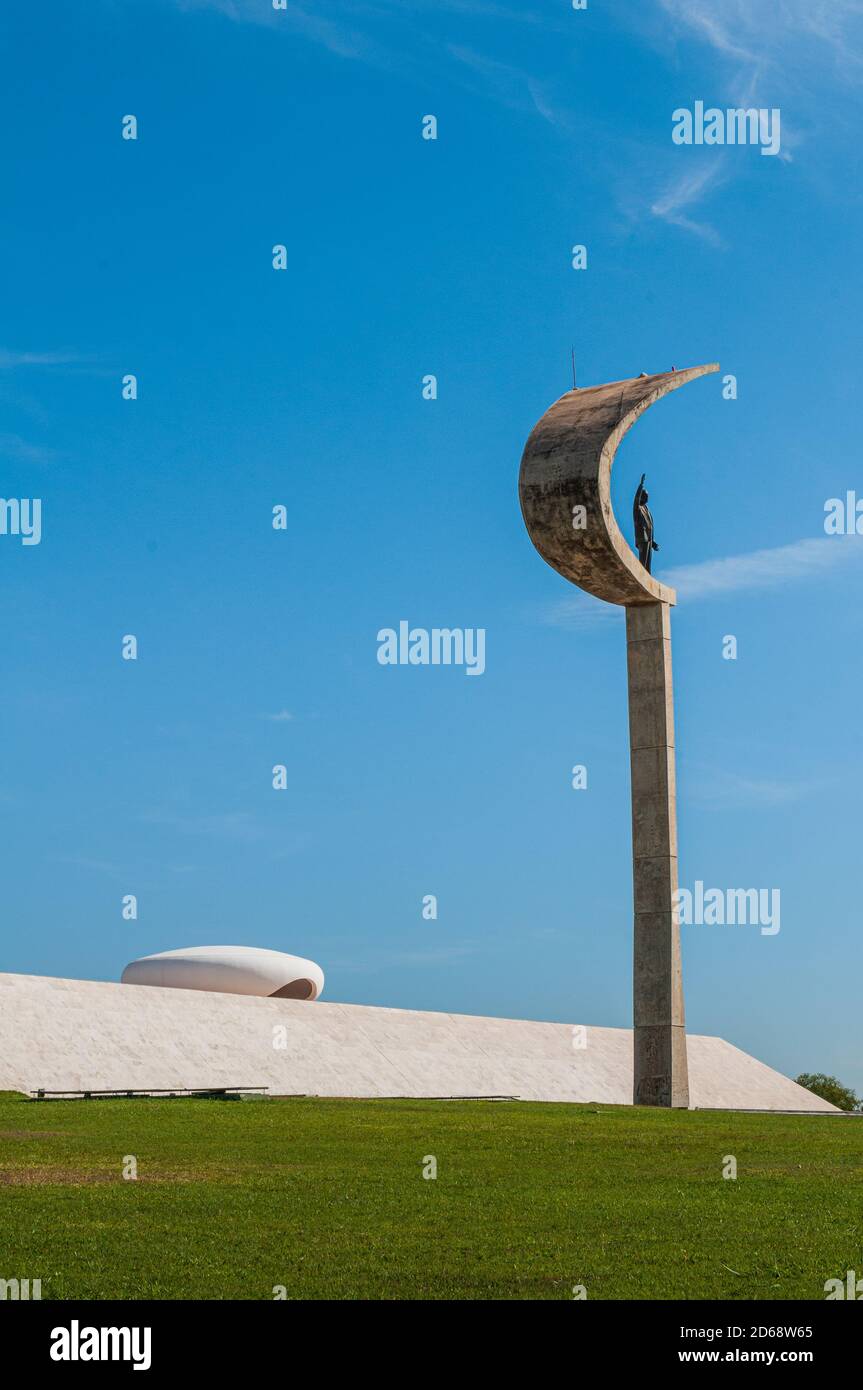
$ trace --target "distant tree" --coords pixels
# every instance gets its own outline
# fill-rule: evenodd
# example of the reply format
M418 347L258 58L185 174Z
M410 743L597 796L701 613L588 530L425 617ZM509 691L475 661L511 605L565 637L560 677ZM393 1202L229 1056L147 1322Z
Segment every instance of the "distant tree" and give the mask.
M863 1100L857 1097L854 1091L844 1085L835 1077L820 1073L803 1073L796 1078L796 1083L846 1112L863 1109Z

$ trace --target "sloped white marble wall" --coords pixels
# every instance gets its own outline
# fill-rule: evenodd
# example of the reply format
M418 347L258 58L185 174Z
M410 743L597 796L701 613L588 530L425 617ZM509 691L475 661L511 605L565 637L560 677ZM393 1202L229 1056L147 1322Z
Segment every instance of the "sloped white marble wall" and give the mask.
M0 973L0 1090L121 1089L263 1086L271 1093L353 1097L434 1097L504 1095L530 1100L630 1104L632 1097L632 1036L630 1030L587 1027L585 1048L574 1048L572 1025L288 1000ZM795 1083L719 1038L688 1037L691 1103L695 1107L824 1111L833 1109Z

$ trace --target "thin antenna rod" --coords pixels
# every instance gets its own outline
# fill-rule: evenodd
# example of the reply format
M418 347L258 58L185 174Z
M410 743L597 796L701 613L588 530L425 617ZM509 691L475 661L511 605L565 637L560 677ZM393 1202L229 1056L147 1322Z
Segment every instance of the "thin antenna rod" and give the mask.
M574 345L571 350L572 362L572 371L573 389L576 389L576 365L575 360Z

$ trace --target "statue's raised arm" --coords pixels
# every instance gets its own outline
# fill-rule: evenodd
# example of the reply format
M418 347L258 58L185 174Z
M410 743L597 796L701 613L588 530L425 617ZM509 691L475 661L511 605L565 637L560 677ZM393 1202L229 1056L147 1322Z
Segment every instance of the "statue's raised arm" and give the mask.
M642 565L650 574L652 553L659 548L654 539L654 525L652 515L648 506L648 494L644 486L646 474L642 474L633 502L633 516L636 548Z

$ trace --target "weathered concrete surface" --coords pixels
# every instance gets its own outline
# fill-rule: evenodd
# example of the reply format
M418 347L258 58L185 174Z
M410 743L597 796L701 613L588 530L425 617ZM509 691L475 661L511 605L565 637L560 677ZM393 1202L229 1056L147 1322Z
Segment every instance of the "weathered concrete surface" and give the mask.
M634 1041L634 1103L686 1108L689 1102L679 922L673 907L678 886L674 727L671 652L670 607L664 603L626 607L626 623L632 799L632 840L634 900L633 1005Z
M633 1098L632 1034L629 1030L587 1027L585 1048L574 1049L572 1025L500 1019L7 974L0 974L0 1089L156 1089L176 1087L267 1086L272 1093L356 1097L425 1097L509 1095L529 1100L629 1104ZM830 1111L832 1107L719 1038L688 1038L691 1104L698 1107ZM273 1046L281 1027L286 1047Z
M623 436L648 407L685 383L719 369L714 363L679 371L635 378L567 392L539 419L524 448L518 491L526 527L539 553L561 575L598 599L626 606L631 767L634 904L634 1103L681 1107L689 1104L679 927L671 908L678 882L670 616L677 595L648 572L621 533L612 509L610 483L612 463Z
M691 380L718 370L716 363L679 371L641 377L570 391L551 406L529 435L521 463L519 493L525 524L535 546L546 561L571 582L599 598L621 605L662 602L674 605L676 592L648 574L620 531L611 504L610 481L613 458L624 435L650 405ZM573 528L573 507L584 506L587 521L584 529Z

